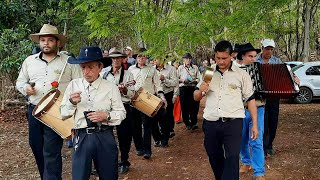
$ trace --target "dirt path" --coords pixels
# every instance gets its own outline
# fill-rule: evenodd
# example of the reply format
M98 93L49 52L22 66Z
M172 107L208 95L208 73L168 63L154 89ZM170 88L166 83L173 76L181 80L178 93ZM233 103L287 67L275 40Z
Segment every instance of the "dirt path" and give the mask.
M273 157L266 160L266 178L274 180L281 179L320 179L320 102L315 103L307 105L285 104L281 104L279 128L275 144L277 154ZM132 164L129 173L120 177L120 179L145 180L154 180L163 179L174 180L178 179L205 180L214 179L203 145L203 134L201 128L195 131L187 131L182 123L176 126L176 136L170 140L170 148L153 148L153 155L149 161L135 155L134 146L131 151L130 158ZM25 118L25 109L17 109L0 113L0 179L39 179L34 159L28 144L28 135L27 124ZM63 179L71 179L71 149L63 148ZM251 175L242 175L240 179L251 180ZM202 121L199 124L201 127Z

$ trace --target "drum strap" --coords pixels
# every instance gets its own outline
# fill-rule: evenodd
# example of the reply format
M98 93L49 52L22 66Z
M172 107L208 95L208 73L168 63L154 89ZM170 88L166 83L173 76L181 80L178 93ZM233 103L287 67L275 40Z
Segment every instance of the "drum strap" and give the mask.
M121 69L119 83L118 84L122 83L123 82L124 74L124 70L125 70L123 66L124 65L121 65ZM103 79L107 79L107 77L109 74L110 72L113 76L112 70L112 66L111 65L111 69L107 72L104 73L103 78Z

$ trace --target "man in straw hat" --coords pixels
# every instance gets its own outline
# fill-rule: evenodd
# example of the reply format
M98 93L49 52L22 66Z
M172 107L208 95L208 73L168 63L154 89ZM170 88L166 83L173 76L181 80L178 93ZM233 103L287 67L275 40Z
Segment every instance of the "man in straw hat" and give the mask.
M265 104L265 100L262 96L255 93L254 95L257 109L257 122L254 122L248 110L247 102L245 105L245 117L243 121L242 140L240 152L240 155L242 163L243 164L240 169L240 173L248 173L253 167L254 173L254 178L258 180L264 180L265 169L264 166L265 163L263 145L264 120L264 114L265 110L264 106ZM250 42L245 44L241 45L238 52L237 59L241 64L243 66L251 64L256 61L257 54L262 51L253 47ZM257 124L258 130L258 135L256 140L251 138L251 130L254 125ZM250 154L250 147L252 150L252 154Z
M104 79L99 74L104 66L102 52L99 47L81 47L79 58L67 61L71 64L80 64L83 74L83 78L76 79L70 82L65 92L60 108L61 114L63 118L68 118L74 115L75 123L75 134L73 139L74 145L74 151L72 159L72 179L76 180L85 179L89 179L92 167L92 160L99 176L101 180L109 179L114 180L118 180L118 148L113 133L113 127L119 125L122 120L126 118L126 111L121 100L120 92L118 88L115 84Z
M41 179L61 179L62 167L61 149L63 144L63 139L51 129L36 119L32 114L34 108L48 91L52 89L51 83L58 81L60 74L62 73L58 88L62 94L63 93L68 83L75 78L81 77L81 72L79 66L67 64L64 72L62 72L63 68L66 63L69 56L59 53L58 49L64 45L67 39L63 35L59 34L57 28L48 24L44 24L39 33L31 34L30 37L34 42L39 43L41 52L37 53L26 58L22 65L16 84L16 88L24 95L29 97L28 113L29 133L29 142L37 164Z
M121 155L121 159L119 165L119 173L122 174L127 173L131 164L129 161L129 153L132 141L133 123L132 107L130 105L131 99L135 93L133 75L124 67L124 63L127 57L127 55L123 53L118 50L113 51L115 52L110 53L108 57L112 59L112 65L106 68L105 69L105 73L103 74L103 78L113 83L118 86L121 96L122 101L127 113L126 117L121 124L117 126L117 135L119 143L119 147Z

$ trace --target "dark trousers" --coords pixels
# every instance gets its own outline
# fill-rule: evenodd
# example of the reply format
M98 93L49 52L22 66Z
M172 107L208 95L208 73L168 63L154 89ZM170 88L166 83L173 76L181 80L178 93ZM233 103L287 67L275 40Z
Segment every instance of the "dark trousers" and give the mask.
M132 107L128 104L124 104L124 106L126 110L126 118L122 121L120 125L117 126L117 134L119 145L120 152L121 156L121 160L119 164L121 167L121 165L130 166L130 162L128 161L129 157L129 153L131 145L133 130L133 126Z
M152 154L151 149L151 138L152 132L153 118L149 117L138 110L132 107L134 120L133 122L134 126L133 137L134 143L137 151L144 151L142 152L149 154L147 153ZM143 133L142 130L142 125L143 127Z
M193 86L184 86L179 88L180 92L180 98L182 114L183 121L187 127L190 126L196 125L197 123L197 116L199 108L199 101L195 101L193 97L193 92L195 91L195 87Z
M165 96L166 100L168 105L167 106L165 116L165 120L166 118L169 124L169 130L170 132L174 132L174 127L175 123L173 114L174 104L172 103L173 95L174 93L172 92L168 92L170 93L166 93Z
M47 179L58 180L62 179L62 162L61 151L63 144L63 139L56 133L50 128L46 126L36 119L32 114L34 107L33 105L28 105L28 113L29 137L29 143L35 158L41 178L47 180Z
M74 151L72 159L72 180L86 180L90 179L90 177L92 166L92 160L97 171L100 180L118 180L118 151L112 128L109 129L101 132L97 132L90 134L83 132L77 132L73 140L74 146Z
M275 138L278 124L279 110L280 99L267 99L266 102L265 109L264 128L264 138L263 136L264 144L264 150L269 150L273 149L273 142Z
M166 116L167 111L163 108L161 108L158 112L156 116L154 117L154 121L152 127L152 135L154 139L154 141L162 141L160 142L164 145L168 144L170 132L169 126L169 122Z
M238 119L230 120L226 122L222 122L221 120L217 121L211 121L203 120L203 129L205 137L204 138L204 145L209 158L210 164L214 173L216 180L239 180L239 156L241 143L242 133L243 120L239 117Z

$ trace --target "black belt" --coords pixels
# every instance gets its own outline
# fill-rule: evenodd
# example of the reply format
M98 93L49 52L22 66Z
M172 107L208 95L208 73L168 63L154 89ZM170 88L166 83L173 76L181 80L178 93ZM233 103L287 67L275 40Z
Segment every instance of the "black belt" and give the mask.
M223 117L219 117L219 121L226 122L228 121L238 119L236 118L231 118Z
M104 132L109 130L113 130L113 126L110 126L103 125L95 127L91 127L76 129L76 133L82 133L91 134L95 133Z

